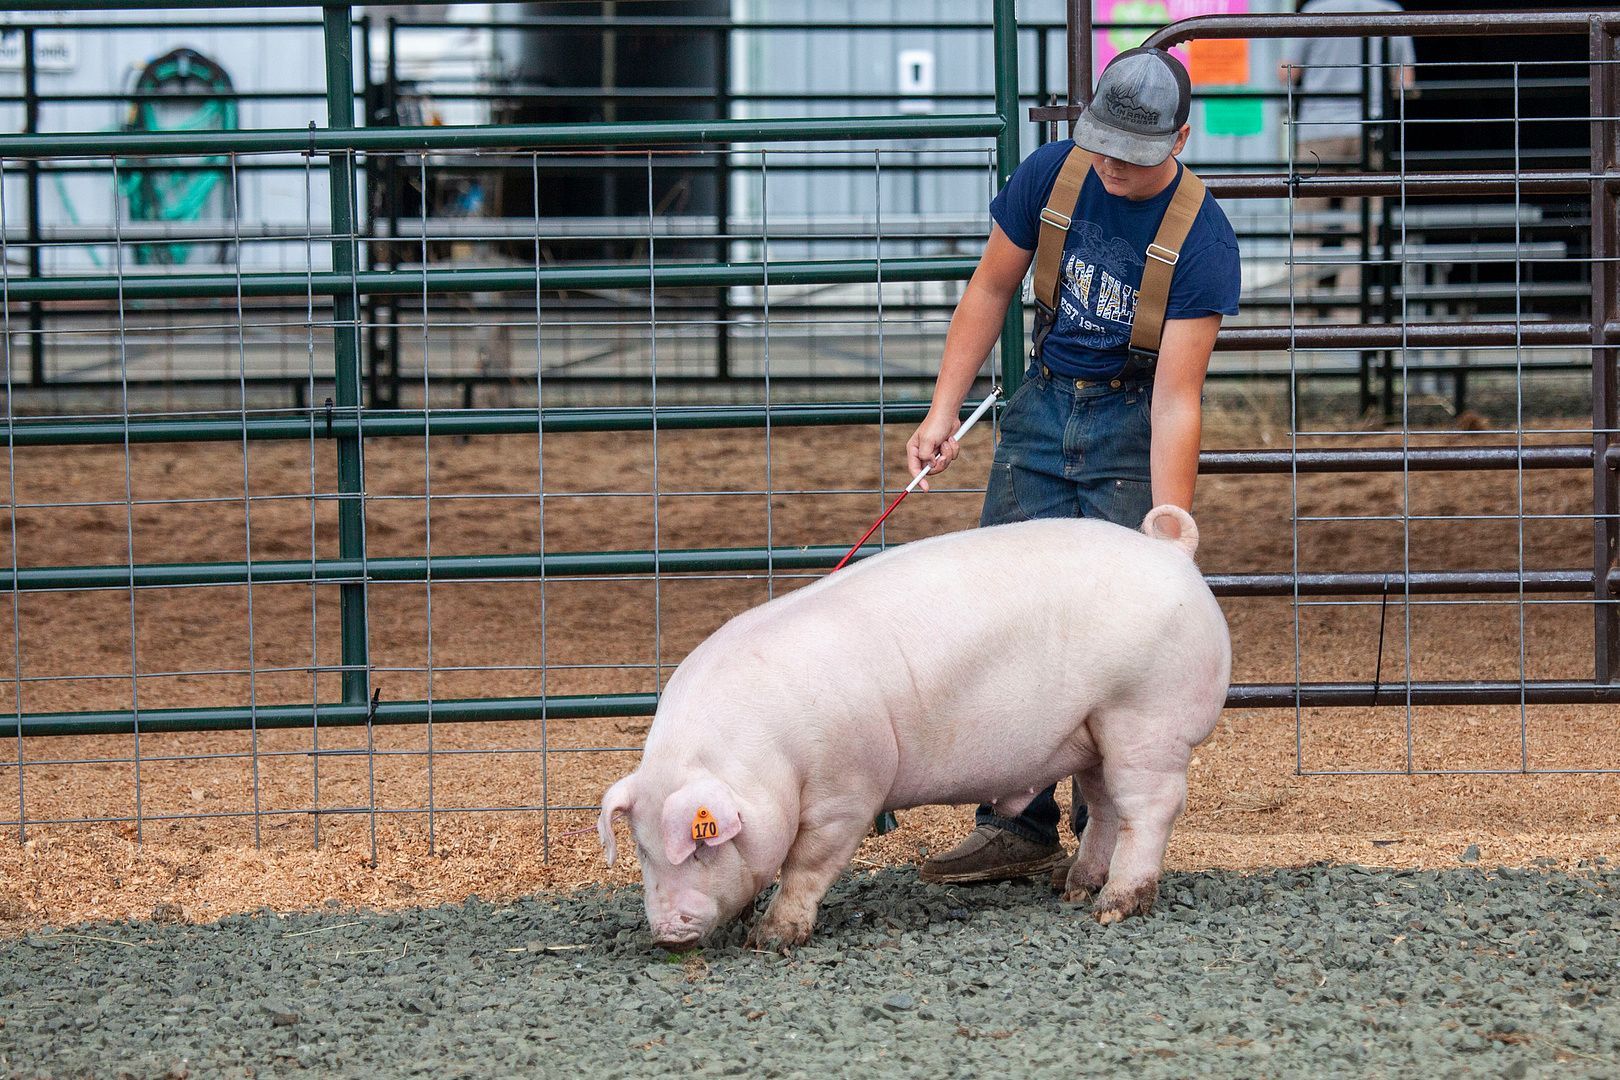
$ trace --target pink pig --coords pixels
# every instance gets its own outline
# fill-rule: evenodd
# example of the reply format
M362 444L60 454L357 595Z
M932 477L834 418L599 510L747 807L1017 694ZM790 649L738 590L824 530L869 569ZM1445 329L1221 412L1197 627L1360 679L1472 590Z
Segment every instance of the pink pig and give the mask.
M668 948L687 947L738 915L780 874L780 889L748 937L752 945L786 947L809 939L820 903L881 811L931 804L991 801L1004 816L1016 814L1047 784L1071 774L1091 814L1063 898L1074 903L1096 895L1095 915L1103 924L1152 909L1171 826L1184 808L1190 752L1214 730L1229 686L1230 644L1224 616L1191 557L1198 543L1194 520L1178 507L1160 506L1148 514L1141 533L1096 520L1043 519L943 535L902 546L731 619L690 654L670 678L651 727L640 767L607 790L597 826L609 866L615 861L614 815L628 815L644 880L647 911L654 939Z

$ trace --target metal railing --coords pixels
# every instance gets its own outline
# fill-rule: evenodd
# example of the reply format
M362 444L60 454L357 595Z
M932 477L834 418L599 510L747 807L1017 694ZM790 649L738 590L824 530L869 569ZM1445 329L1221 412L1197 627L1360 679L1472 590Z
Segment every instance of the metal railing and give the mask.
M11 574L15 714L0 722L5 737L17 740L18 831L28 825L25 740L39 734L77 735L116 732L133 736L134 820L138 835L149 818L143 799L141 735L165 731L247 730L253 733L254 833L260 832L258 732L288 724L321 727L421 722L429 730L428 771L433 771L432 728L437 721L527 718L554 719L647 713L651 696L603 694L454 701L435 699L431 617L433 579L535 577L541 583L572 560L575 571L627 560L623 555L568 557L542 551L535 559L450 561L433 556L429 510L427 557L390 566L367 548L365 446L381 436L420 436L429 455L434 441L458 435L521 432L543 439L550 430L661 430L844 423L890 418L886 403L860 408L819 407L659 408L655 363L650 407L625 410L556 410L543 405L538 368L532 409L373 411L362 400L362 302L370 296L518 292L535 299L560 289L658 289L921 281L964 278L973 267L964 259L869 259L660 266L652 255L632 266L480 269L364 269L360 256L359 156L495 150L523 153L538 167L539 151L583 147L636 147L651 174L656 146L695 144L951 139L993 140L997 182L1005 182L1018 160L1016 28L1011 0L994 5L996 112L964 115L358 129L355 119L352 7L323 5L327 122L325 129L198 132L45 134L0 136L0 245L7 234L3 201L5 170L24 162L80 158L118 169L127 158L223 155L234 177L243 155L302 154L309 202L317 160L324 159L330 207L321 230L309 206L304 273L243 272L240 236L234 237L237 262L231 273L148 276L127 273L115 215L116 272L109 278L14 278L6 252L0 252L7 364L6 442L12 487ZM26 506L16 495L17 448L72 445L102 442L122 449L128 558L121 582L129 597L129 709L50 716L23 713L25 675L19 597L32 590L110 584L96 571L31 578L18 561L16 513ZM177 441L240 443L247 559L236 565L195 565L177 577L136 559L131 447ZM200 583L243 585L248 607L248 667L190 673L246 676L250 699L245 705L171 714L143 705L137 608L143 590ZM128 352L131 306L144 299L210 298L234 304L242 398L234 416L132 416ZM122 405L116 418L18 418L13 407L11 312L15 305L44 301L114 303ZM334 392L325 404L263 413L247 408L244 304L258 296L305 300L313 384L316 335L327 338ZM310 448L310 560L281 570L253 559L249 442L262 439L305 441ZM311 588L311 664L299 667L318 689L323 674L339 677L340 701L261 705L254 687L272 672L255 661L251 623L255 592L292 580ZM369 644L368 589L389 580L427 583L427 699L413 704L381 701ZM649 559L655 582L670 568L745 568L759 560L745 552L679 553L655 549ZM339 663L322 665L315 646L317 589L329 585L338 590ZM1003 328L1004 373L1015 383L1021 375L1022 314L1015 302ZM316 515L321 504L335 505L338 560L316 558ZM316 770L313 813L369 813L374 845L378 807L320 807L318 745L309 751ZM335 488L324 494L316 482L317 443L335 449ZM767 546L763 557L770 568L804 561ZM316 242L326 246L329 269L315 269ZM443 497L424 473L424 503ZM434 813L430 779L427 811L431 836ZM85 9L103 5L71 2L52 6ZM151 7L199 6L162 0ZM648 561L629 558L639 574ZM830 565L817 551L809 563ZM539 262L538 210L534 254Z
M389 18L374 26L369 15L355 22L360 77L356 100L364 107L366 127L398 124L403 103L424 93L436 101L519 102L576 95L559 87L530 87L509 79L418 89L398 74L400 39L470 26L449 20L413 21ZM713 43L723 58L738 50L732 43L778 34L827 35L924 31L955 36L990 34L990 22L934 24L782 20L736 22L730 19L543 16L476 24L479 31L551 31L606 34L658 28L661 32ZM95 312L48 300L31 299L28 307L29 391L117 392L123 384L78 359L85 349L69 347L102 326ZM303 32L320 28L320 22L289 18L269 21L81 22L68 29L46 22L13 24L23 36L24 68L20 95L0 98L22 107L24 135L37 133L41 106L123 102L159 97L118 91L67 94L42 91L33 58L36 33L125 34L154 30L219 29ZM112 245L106 227L53 225L42 222L40 185L46 176L56 182L100 167L93 161L26 159L26 212L14 214L12 248L28 258L30 279L41 277L40 253L49 246L83 251ZM397 405L416 380L403 365L397 317L413 318L410 297L396 299L365 296L363 392L372 405ZM365 183L383 195L357 203L369 266L389 269L397 252L413 248L387 242L411 232L416 215L400 205L400 174L413 171L403 155L377 154L367 157ZM888 109L901 99L935 108L972 107L987 99L978 94L817 93L807 90L753 93L718 84L708 106L721 116L749 106L870 102ZM716 173L718 204L709 230L715 259L725 262L735 234L746 235L758 225L734 215L727 207L733 170L749 171L758 167L729 153L716 152L688 157L693 174ZM1034 88L1022 91L1025 103L1054 100L1051 60L1059 49L1063 24L1027 21L1018 27ZM429 226L440 243L469 238L485 250L502 240L524 243L526 221L430 216ZM711 301L716 377L731 377L732 325L760 317L758 304L716 288ZM1387 250L1362 278L1352 306L1390 321L1398 291L1385 281L1390 261ZM195 227L127 222L123 237L228 245L228 224ZM1321 312L1345 307L1345 296L1312 291L1290 298L1271 290L1250 290L1244 310L1285 312L1289 305ZM485 152L456 162L437 155L428 165L428 179L466 167L523 175L529 166L522 160ZM501 390L509 380L501 373L464 370L428 376L437 389L458 390L469 403L482 388ZM1373 353L1368 352L1358 366L1330 365L1309 372L1315 382L1359 380L1362 409L1373 400ZM250 372L247 382L263 393L279 388L299 406L308 405L309 387L297 372ZM889 161L894 173L970 173L983 167L959 154L933 160ZM951 310L950 297L901 299L889 304L890 315L911 315L937 326ZM865 168L864 164L800 159L776 161L778 177L800 169L841 176ZM298 170L298 163L288 158L249 155L236 160L238 174L248 176ZM322 92L291 87L277 90L239 90L220 95L235 101L321 99ZM1281 368L1217 364L1210 376L1218 380L1273 380L1287 377ZM1434 362L1428 370L1452 378L1457 412L1467 407L1468 365ZM973 228L946 233L931 223L917 242L964 248L978 242ZM1239 222L1239 237L1257 246L1287 240L1287 231L1257 223ZM234 382L228 374L198 372L172 373L171 384L183 379L202 392L226 388ZM258 297L252 307L257 317L275 313L296 331L298 309L277 305L275 297ZM1285 91L1212 89L1205 97L1282 101ZM654 92L644 86L592 90L602 100L646 101ZM542 170L610 167L610 158L549 158ZM1395 376L1388 351L1377 353L1385 412L1391 408ZM577 384L622 388L623 381L606 375L573 376L566 368L552 375L558 386L573 377ZM300 239L296 226L243 226L244 237L279 235L290 242ZM1489 307L1489 290L1456 286L1449 289L1457 302ZM47 317L54 328L75 328L77 334L60 336L53 364L45 356ZM870 384L870 372L814 375L826 383ZM567 247L571 259L590 240L569 241L553 222L547 242ZM208 168L177 161L161 167L128 158L125 170ZM1544 375L1570 371L1568 363L1550 361L1533 365L1532 374ZM523 317L508 295L489 297L518 321ZM1464 239L1490 226L1464 222L1452 227ZM1569 297L1577 285L1541 283L1537 288ZM1372 229L1364 202L1358 227L1363 246ZM453 316L432 293L436 320ZM1207 159L1199 163L1206 169L1223 169L1235 164ZM1313 235L1306 222L1295 221L1294 236ZM136 379L136 388L154 390L166 383ZM1064 115L1064 110L1048 107L1031 110L1037 115ZM621 155L617 167L635 170L638 163ZM1104 22L1094 28L1102 32L1129 27ZM621 222L633 238L638 222ZM778 303L776 314L787 314L788 305ZM1371 79L1358 96L1370 94Z
M1461 702L1519 705L1522 770L1530 771L1524 709L1535 702L1613 702L1620 699L1614 679L1620 668L1620 606L1616 606L1617 559L1620 555L1620 388L1617 384L1616 324L1615 203L1620 157L1620 72L1616 68L1620 16L1611 13L1539 12L1438 14L1308 15L1292 17L1200 17L1175 24L1149 37L1147 45L1165 47L1194 38L1515 34L1525 36L1580 35L1588 44L1590 169L1567 179L1537 178L1550 185L1583 185L1590 202L1590 322L1553 327L1516 321L1484 332L1512 350L1518 398L1515 418L1519 562L1509 585L1517 594L1520 669L1517 683L1421 683L1412 679L1412 614L1416 577L1411 567L1411 488L1403 481L1403 571L1382 586L1401 588L1406 658L1404 686L1356 685L1295 687L1296 733L1303 743L1305 706L1384 702L1406 706L1406 772L1413 770L1412 709L1421 704ZM1591 573L1574 573L1592 586L1593 674L1590 682L1534 682L1525 677L1526 594L1555 587L1552 580L1538 580L1524 565L1524 348L1538 333L1590 346L1591 427L1581 434L1591 439L1593 552ZM1420 184L1442 193L1460 188L1462 183L1398 174L1317 180L1291 168L1288 182L1296 195L1312 194L1330 184L1352 183L1361 195L1395 197L1403 209ZM1402 371L1402 454L1387 466L1406 475L1412 470L1407 403L1412 380L1405 368L1408 350L1419 340L1418 327L1407 325L1404 293L1398 326L1341 328L1369 344L1380 334L1398 347ZM1420 329L1425 345L1464 345L1485 328L1438 325ZM1296 676L1300 668L1300 514L1293 521ZM1513 170L1505 177L1515 198L1522 197L1528 183L1519 154L1520 113L1515 92ZM1287 704L1285 696L1261 691L1233 695L1259 704ZM1456 591L1484 586L1487 575L1471 573L1451 582ZM1459 470L1481 466L1477 453L1461 455L1449 466ZM1520 234L1515 229L1515 288L1521 283ZM1305 341L1301 333L1290 342L1290 361ZM1532 62L1511 64L1515 89L1522 69ZM1562 453L1572 460L1586 448L1569 445ZM1403 278L1411 264L1399 255ZM1484 177L1472 182L1501 183L1497 177ZM1290 425L1296 449L1300 432Z

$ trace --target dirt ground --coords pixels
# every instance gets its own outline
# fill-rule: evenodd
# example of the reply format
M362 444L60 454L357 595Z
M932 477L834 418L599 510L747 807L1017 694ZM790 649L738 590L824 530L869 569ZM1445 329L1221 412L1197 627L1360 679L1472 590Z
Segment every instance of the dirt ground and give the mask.
M633 865L602 867L589 811L607 784L634 766L646 719L16 740L0 750L0 819L14 836L25 812L26 842L0 841L0 924L14 928L111 916L205 917L327 903L396 907L635 878ZM1168 861L1174 868L1298 865L1323 859L1395 866L1454 864L1471 844L1485 863L1570 862L1620 851L1620 781L1614 775L1535 775L1541 769L1620 769L1620 734L1611 707L1230 710L1193 763L1189 806ZM375 556L851 544L880 509L878 432L870 427L546 436L542 519L539 445L532 435L435 440L430 463L420 439L367 441L368 551ZM384 700L650 691L694 645L733 614L807 579L778 574L375 585L369 590L370 650ZM0 607L0 691L23 713L260 704L336 698L336 676L308 669L338 663L337 587L300 585L27 593ZM1569 568L1590 564L1590 475L1580 472L1209 477L1200 482L1201 563L1207 571ZM19 449L15 453L16 559L19 566L336 557L336 502L311 498L311 447L301 443ZM1384 624L1383 681L1591 678L1591 601L1572 594L1522 606L1512 597L1391 599ZM1288 599L1226 599L1238 683L1371 679L1379 650L1378 600L1294 608ZM948 477L954 490L910 499L891 520L891 542L974 525L988 456L986 439ZM909 862L951 844L969 816L959 807L901 813L902 829L871 840L859 855L865 863ZM1287 446L1284 430L1252 415L1213 414L1205 443L1212 448ZM909 427L881 431L884 482L893 490L904 477L903 446ZM1467 432L1412 441L1512 445L1513 432ZM331 446L315 447L314 490L336 487ZM1348 775L1368 771L1511 770L1513 775ZM0 561L10 561L12 530L0 523ZM1527 442L1579 442L1578 435L1529 434ZM1399 436L1355 436L1355 445L1399 444Z

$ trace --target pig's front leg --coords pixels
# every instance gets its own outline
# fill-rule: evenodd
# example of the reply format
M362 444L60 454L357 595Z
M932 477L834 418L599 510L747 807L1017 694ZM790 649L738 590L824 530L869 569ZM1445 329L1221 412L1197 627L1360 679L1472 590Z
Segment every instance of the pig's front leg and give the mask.
M1108 869L1107 881L1097 898L1093 912L1100 923L1107 924L1150 911L1156 899L1162 863L1173 823L1184 808L1187 793L1186 754L1177 763L1175 753L1166 753L1138 763L1120 764L1104 760L1104 779L1118 818L1118 837Z
M847 865L870 827L875 811L867 808L813 825L802 825L785 859L778 891L760 920L751 930L747 940L750 947L784 949L804 944L811 936L821 899Z

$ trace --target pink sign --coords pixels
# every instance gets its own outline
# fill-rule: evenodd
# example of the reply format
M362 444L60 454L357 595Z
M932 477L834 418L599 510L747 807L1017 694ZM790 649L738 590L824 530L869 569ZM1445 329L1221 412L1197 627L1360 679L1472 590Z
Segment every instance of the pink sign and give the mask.
M1118 53L1138 46L1155 30L1172 22L1201 15L1246 14L1249 8L1248 0L1094 0L1094 22L1098 24L1131 24L1126 26L1094 32L1093 80ZM1171 52L1185 64L1189 59L1185 47L1177 47Z

